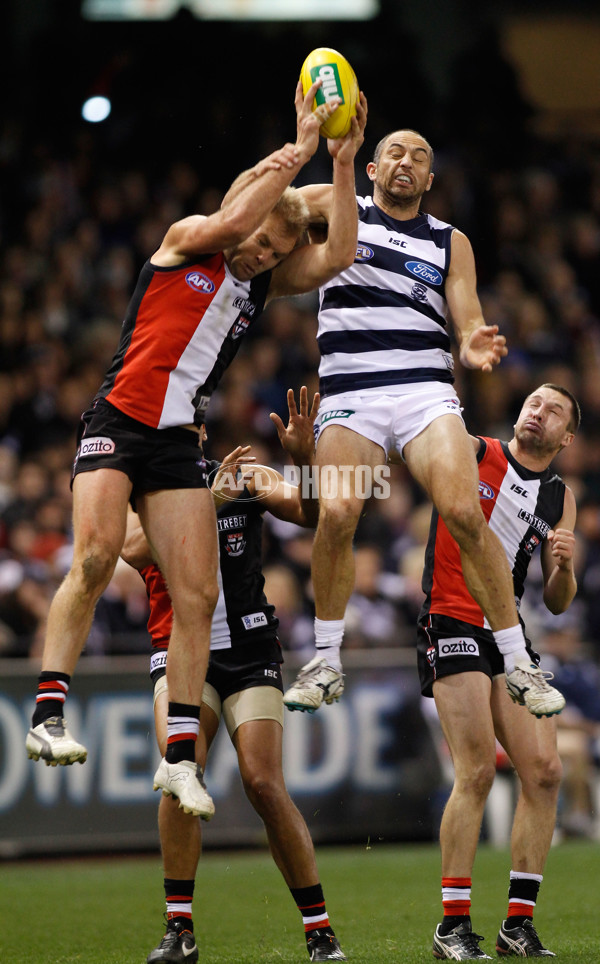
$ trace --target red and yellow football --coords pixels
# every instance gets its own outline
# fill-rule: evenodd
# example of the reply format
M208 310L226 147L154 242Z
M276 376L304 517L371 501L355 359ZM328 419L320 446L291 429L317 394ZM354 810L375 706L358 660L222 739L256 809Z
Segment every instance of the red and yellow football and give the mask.
M320 127L320 134L325 137L334 139L344 137L350 129L352 117L356 115L356 105L359 95L357 78L348 60L340 53L334 49L326 47L319 47L310 52L302 65L300 77L305 95L312 84L318 79L322 79L322 85L319 89L313 103L313 110L333 97L338 96L342 98L342 102L327 121Z

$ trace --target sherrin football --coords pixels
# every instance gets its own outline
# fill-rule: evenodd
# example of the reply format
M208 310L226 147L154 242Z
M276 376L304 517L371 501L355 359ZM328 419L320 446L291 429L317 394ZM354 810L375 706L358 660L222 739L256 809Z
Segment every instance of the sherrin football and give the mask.
M321 47L311 51L303 63L300 76L304 95L317 79L322 79L322 85L318 90L313 103L313 110L335 96L342 97L342 102L327 121L320 128L320 134L324 137L334 139L344 137L350 129L352 117L356 114L356 105L359 95L357 78L348 60L340 53L333 48Z

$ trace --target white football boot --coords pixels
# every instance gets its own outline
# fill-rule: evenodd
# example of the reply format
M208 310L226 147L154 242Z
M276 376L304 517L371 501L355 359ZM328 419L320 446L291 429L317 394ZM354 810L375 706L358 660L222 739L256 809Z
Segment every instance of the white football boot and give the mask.
M328 665L325 659L317 655L300 670L296 680L285 693L283 699L284 704L291 710L298 710L313 713L324 703L329 704L339 700L344 690L344 674Z
M28 731L25 744L29 758L38 761L41 757L48 766L69 765L75 762L84 763L87 757L87 748L75 741L67 729L64 719L60 716L49 718Z
M153 786L154 790L161 789L165 796L172 796L179 799L179 807L187 813L198 816L207 821L211 819L215 812L214 804L204 784L202 768L194 762L186 760L171 764L163 758L155 774Z
M565 705L565 697L555 688L550 686L546 680L553 678L553 674L543 672L535 663L528 661L523 661L516 664L514 669L510 674L506 674L506 685L512 701L524 706L536 717L551 716L560 713Z

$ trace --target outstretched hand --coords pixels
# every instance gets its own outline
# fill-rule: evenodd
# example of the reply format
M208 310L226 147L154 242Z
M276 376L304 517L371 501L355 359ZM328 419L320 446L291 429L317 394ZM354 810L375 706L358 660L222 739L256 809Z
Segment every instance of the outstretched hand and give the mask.
M320 402L320 394L315 392L310 410L308 404L308 389L303 385L300 390L298 411L293 389L289 389L287 393L289 416L288 425L285 426L280 416L271 412L270 417L276 428L281 445L289 454L296 465L309 464L314 452L314 423L317 416Z
M461 347L460 358L463 365L468 368L479 369L484 372L491 372L494 366L498 365L503 357L508 354L505 337L497 333L499 329L497 325L481 325L473 330Z

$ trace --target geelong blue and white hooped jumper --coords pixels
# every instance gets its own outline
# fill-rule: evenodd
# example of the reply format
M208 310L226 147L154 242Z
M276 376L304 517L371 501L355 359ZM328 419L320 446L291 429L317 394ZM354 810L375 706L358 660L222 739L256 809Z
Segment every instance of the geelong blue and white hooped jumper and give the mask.
M350 392L367 392L372 389L394 395L394 388L417 382L453 383L453 361L447 327L448 310L445 295L445 284L450 264L452 226L424 213L404 222L394 219L378 208L371 197L358 197L359 215L358 247L354 264L323 286L320 291L318 342L322 358L319 369L321 397Z

